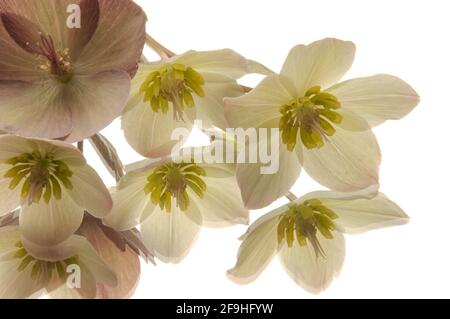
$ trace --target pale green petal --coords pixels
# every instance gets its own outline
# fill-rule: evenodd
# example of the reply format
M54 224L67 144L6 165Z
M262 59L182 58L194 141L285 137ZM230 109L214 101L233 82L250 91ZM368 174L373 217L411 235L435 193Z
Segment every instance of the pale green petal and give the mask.
M198 237L201 227L202 217L195 203L191 201L188 211L183 212L177 208L174 200L172 200L172 213L168 213L157 208L141 225L141 229L144 243L148 249L155 252L155 256L162 261L166 263L180 263L187 255Z
M18 208L20 204L21 196L21 188L17 187L13 190L9 190L9 186L11 179L3 177L6 172L12 167L10 166L0 164L0 204L1 202L0 211L0 217L8 214Z
M289 103L294 99L280 82L279 77L275 75L265 78L257 87L247 94L241 97L235 98L229 98L225 99L226 116L231 127L238 128L278 127L278 122L281 117L280 109L282 105Z
M337 191L342 191L346 192L364 189L370 186L378 184L378 177L379 167L381 160L381 153L375 136L370 130L362 132L354 132L336 128L336 133L327 140L322 148L308 150L304 148L303 155L303 165L308 174L324 186Z
M228 272L229 278L236 282L244 284L254 281L264 270L271 261L277 252L278 246L277 232L278 222L278 218L271 218L261 223L250 232L246 236L240 247L237 258L237 262L233 269L229 270Z
M315 86L320 86L324 89L338 82L347 72L353 63L355 52L355 45L351 42L344 41L336 39L328 38L306 45L298 45L291 50L281 72L282 79L286 79L286 85L289 85L292 94L298 97L303 97L307 90Z
M193 68L200 73L207 72L215 73L225 75L234 79L238 79L252 71L250 68L250 62L242 56L230 49L222 49L224 50L208 51L190 51L176 58L177 63L180 63Z
M28 298L33 297L36 293L44 288L40 280L32 280L31 275L32 266L29 266L24 270L20 272L16 270L19 266L20 262L19 258L14 260L4 262L0 262L0 299L24 299Z
M58 244L64 241L72 235L78 228L81 224L84 213L83 209L75 203L67 193L63 191L61 200L57 200L53 197L48 204L42 199L38 204L34 203L30 205L24 203L20 216L20 224L24 237L28 240L42 246L50 246Z
M92 215L100 218L104 217L111 212L112 206L112 200L109 192L102 180L95 170L87 165L72 168L73 176L70 178L73 185L73 190L67 190L70 197L82 208L86 210Z
M354 79L340 83L326 90L336 96L342 104L343 109L347 109L366 119L372 127L380 124L387 120L398 120L405 116L414 109L419 102L420 98L413 88L405 82L397 77L385 74L381 74L373 76Z
M395 203L389 199L384 194L378 193L374 198L349 198L349 194L343 194L341 193L329 198L323 197L319 198L324 205L335 212L340 217L334 221L338 227L347 233L355 234L364 232L375 229L406 224L410 219L403 210Z
M150 200L149 195L146 195L144 189L147 183L148 174L144 173L137 177L126 176L123 183L122 181L117 188L111 189L111 193L114 205L112 211L104 220L105 224L119 231L123 231L131 229L140 223L139 222L145 210L147 215L153 211L154 207Z
M230 226L236 224L247 224L249 221L249 213L242 201L240 191L235 176L224 178L218 178L204 177L203 179L207 186L207 189L202 199L192 192L191 199L195 201L202 215L204 225L212 227L221 227Z
M334 238L330 240L323 237L319 234L318 239L326 257L317 256L311 244L303 247L295 240L291 249L285 243L279 253L280 260L288 274L295 282L306 290L312 293L318 293L326 289L330 285L334 278L338 276L341 270L345 256L345 240L343 235L338 232L334 232Z
M301 165L299 160L300 152L289 152L284 144L280 140L280 144L279 150L273 150L273 156L272 167L273 171L268 174L262 174L261 167L269 168L270 164L263 164L260 162L253 164L248 163L237 165L237 179L242 193L242 197L247 208L252 209L259 209L267 206L279 198L285 196L299 178L301 170ZM259 147L263 147L261 146L268 141L261 138L259 142ZM246 147L251 150L255 147ZM278 165L274 164L278 161Z
M179 140L173 140L172 135L175 129L180 128L184 128L189 132L192 128L192 124L189 119L195 118L196 109L190 109L188 114L182 122L174 119L173 107L171 105L167 115L161 112L155 113L148 102L144 102L144 97L137 92L130 100L125 110L122 115L122 125L127 141L137 152L146 157L151 157L156 158L167 154L172 149L174 145L180 142Z

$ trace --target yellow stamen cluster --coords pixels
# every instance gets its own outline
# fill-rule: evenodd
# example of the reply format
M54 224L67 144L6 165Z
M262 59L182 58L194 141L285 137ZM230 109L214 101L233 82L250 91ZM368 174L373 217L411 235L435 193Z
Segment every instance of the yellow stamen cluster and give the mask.
M73 174L67 164L62 161L54 159L54 155L50 153L43 155L38 151L33 151L32 153L28 153L9 159L5 163L14 166L5 173L4 178L11 178L9 189L14 190L23 181L21 193L21 197L28 200L28 204L35 203L39 203L42 197L48 204L53 195L55 199L60 200L62 196L62 188L61 184L67 189L72 190L73 186L70 179Z
M24 247L22 242L18 241L15 245L17 249L14 254L14 258L22 260L21 261L16 271L21 272L25 270L29 267L31 267L31 279L34 280L40 279L48 282L53 278L53 274L57 274L58 278L62 281L65 281L67 277L67 267L70 265L79 265L78 256L74 256L70 258L66 259L62 261L52 262L39 260L28 254L27 250Z
M307 149L319 148L323 146L326 136L332 136L336 131L332 123L340 124L344 118L336 110L340 108L341 104L335 96L326 92L322 92L320 86L315 86L307 91L304 97L295 100L288 104L282 105L280 109L281 117L279 125L282 135L282 142L286 144L289 151L294 151L299 135L302 142Z
M183 113L186 108L190 108L195 107L194 94L200 97L204 97L205 93L203 87L205 83L203 76L192 68L178 63L164 65L160 70L150 73L140 88L140 93L144 95L144 101L150 103L151 107L154 112L161 112L165 115L169 110L169 103L173 105L174 116L176 120L183 120Z
M146 194L150 196L152 203L160 206L161 209L169 213L171 212L172 204L172 198L176 200L176 205L183 211L187 210L190 201L188 189L191 189L199 198L203 198L204 193L207 189L207 186L202 177L206 176L206 171L201 167L194 163L187 164L183 163L179 164L169 163L171 164L166 164L154 170L147 180L148 180L144 190Z
M336 228L336 227L332 220L338 219L338 215L328 208L323 205L319 199L310 199L299 205L293 205L284 213L279 217L278 232L278 240L280 244L285 240L289 248L293 247L294 240L296 239L300 246L306 246L309 242L313 247L317 256L324 256L324 252L317 237L317 231L319 231L321 235L327 239L333 239L333 232Z

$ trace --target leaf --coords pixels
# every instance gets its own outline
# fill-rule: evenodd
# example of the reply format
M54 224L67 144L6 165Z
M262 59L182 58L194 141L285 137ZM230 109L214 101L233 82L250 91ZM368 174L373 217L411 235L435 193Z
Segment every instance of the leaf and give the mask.
M100 134L98 133L88 139L94 148L108 170L113 177L118 181L124 176L124 167L118 155L116 150L112 144L108 139Z

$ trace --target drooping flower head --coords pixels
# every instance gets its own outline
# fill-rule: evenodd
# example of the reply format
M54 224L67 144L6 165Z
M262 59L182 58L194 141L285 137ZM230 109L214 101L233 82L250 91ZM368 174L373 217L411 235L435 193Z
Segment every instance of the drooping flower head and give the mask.
M144 244L160 259L165 262L178 263L186 256L196 239L202 225L213 227L221 227L248 222L248 210L244 208L235 176L234 165L213 165L196 163L188 159L181 161L173 161L169 156L159 161L146 160L132 166L127 174L112 192L114 205L111 214L105 218L105 224L117 230L124 230L131 229L141 222L141 228Z
M254 90L242 97L226 99L226 116L231 126L238 128L278 128L280 132L279 154L282 165L278 173L271 175L260 175L259 170L260 164L238 164L237 177L243 193L244 201L249 208L260 208L266 206L278 198L286 194L298 178L302 167L317 181L328 188L340 191L354 191L378 184L378 170L381 159L379 147L371 128L387 120L400 119L411 111L419 102L419 96L408 84L396 77L382 74L369 77L350 80L337 84L352 65L355 51L354 43L333 39L324 39L308 45L298 45L291 50L280 74L267 77ZM270 185L278 185L274 190Z
M97 284L104 284L114 288L117 284L117 277L99 257L90 243L84 238L80 236L73 236L56 246L50 247L41 247L23 239L20 228L16 225L0 228L0 298L23 298L36 297L40 294L46 292L50 293L62 287L73 290L87 298L94 298L97 293Z
M130 86L130 78L134 76L144 44L146 15L132 0L26 0L20 1L0 0L0 110L2 114L0 121L0 129L20 136L56 139L65 139L71 142L78 141L90 136L110 124L122 111L128 98ZM71 25L68 11L74 5L78 5L80 25Z
M0 200L2 204L0 208L0 216L6 215L20 206L20 225L24 236L27 240L43 246L52 246L64 241L78 229L82 221L85 210L95 216L104 217L111 211L112 201L107 189L98 175L86 162L82 154L71 145L63 142L31 139L8 135L2 135L0 139Z
M235 267L229 271L230 278L239 283L247 283L256 279L263 271L273 258L277 254L287 272L294 281L308 291L317 293L327 288L339 273L342 267L345 255L345 241L343 233L355 234L378 228L400 225L408 222L408 216L393 202L381 193L375 194L373 188L357 193L335 193L327 191L311 193L263 216L252 225L242 239Z
M237 84L236 80L249 73L261 73L268 74L272 72L253 61L246 59L232 50L224 50L200 52L190 51L182 55L165 58L159 62L147 64L141 64L138 72L132 83L132 90L130 99L126 108L122 115L122 127L128 142L137 152L144 156L156 158L168 153L177 141L172 140L172 134L175 128L192 128L194 120L201 120L204 128L213 126L224 129L228 126L224 115L223 98L240 96L245 91Z

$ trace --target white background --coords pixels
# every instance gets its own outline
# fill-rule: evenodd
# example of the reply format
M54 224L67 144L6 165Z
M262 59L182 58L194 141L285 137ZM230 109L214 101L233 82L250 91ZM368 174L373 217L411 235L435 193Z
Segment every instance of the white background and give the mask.
M381 190L400 205L411 217L411 223L405 226L375 231L367 234L347 237L347 257L342 273L327 291L317 296L306 293L290 279L276 259L271 264L255 283L245 286L236 285L227 279L225 272L234 265L239 244L238 238L246 229L245 225L223 230L203 229L198 242L188 257L180 265L144 265L140 284L135 294L137 298L324 298L366 297L379 298L404 297L449 297L450 267L449 153L450 109L450 36L449 2L444 0L410 1L378 0L374 1L224 0L142 0L137 2L143 6L149 17L148 32L173 51L181 53L190 49L203 50L231 48L249 58L257 60L278 72L290 48L299 43L306 44L325 37L333 37L353 41L357 47L356 61L347 78L372 75L378 73L389 73L400 77L413 86L422 97L422 101L415 111L401 121L388 122L375 130L384 155L381 170ZM125 162L129 163L140 158L125 144L119 121L115 123L104 132L116 145ZM303 174L292 190L298 195L322 188ZM286 202L281 200L269 208L251 213L252 221L271 209ZM92 152L87 157L96 168L102 166ZM248 78L246 84L256 85L258 78ZM109 185L113 184L106 171L101 170Z

